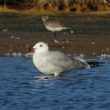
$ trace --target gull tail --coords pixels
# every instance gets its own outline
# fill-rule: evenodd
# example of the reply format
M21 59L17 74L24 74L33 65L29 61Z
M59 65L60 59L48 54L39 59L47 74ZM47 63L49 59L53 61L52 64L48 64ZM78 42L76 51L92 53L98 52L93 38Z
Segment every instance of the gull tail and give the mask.
M95 61L87 61L87 62L90 66L90 68L99 67L103 65L104 63L105 62Z

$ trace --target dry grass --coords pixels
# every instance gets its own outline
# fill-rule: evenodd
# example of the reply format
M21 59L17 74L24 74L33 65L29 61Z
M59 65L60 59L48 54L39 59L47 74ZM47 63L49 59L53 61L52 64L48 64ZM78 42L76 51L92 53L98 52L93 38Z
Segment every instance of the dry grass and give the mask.
M18 13L20 12L14 9L10 9L6 7L1 7L0 5L0 13Z
M80 13L86 14L90 13L91 14L103 14L110 13L110 7L108 7L104 10L103 8L99 8L99 11L88 11L82 12L80 7L79 6L75 6L77 7L75 12L74 10L73 12L68 8L66 8L66 9L62 11L58 11L58 9L55 9L51 8L47 10L43 9L44 8L40 9L39 9L35 7L30 9L26 9L18 10L6 7L0 6L0 13L6 13L11 14L9 13L13 14L12 13L24 15L49 15L64 14L71 14L75 13L78 14L76 13L82 14Z

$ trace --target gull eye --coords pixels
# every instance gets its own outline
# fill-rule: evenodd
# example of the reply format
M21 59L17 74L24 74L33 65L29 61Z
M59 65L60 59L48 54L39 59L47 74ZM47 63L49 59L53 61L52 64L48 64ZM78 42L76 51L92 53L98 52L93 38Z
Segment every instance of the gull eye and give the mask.
M42 47L42 45L39 46Z

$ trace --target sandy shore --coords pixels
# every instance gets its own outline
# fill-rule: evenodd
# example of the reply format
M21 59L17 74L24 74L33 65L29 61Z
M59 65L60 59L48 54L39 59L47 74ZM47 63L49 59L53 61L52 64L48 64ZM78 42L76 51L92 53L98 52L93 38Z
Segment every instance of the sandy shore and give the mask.
M48 43L50 50L57 50L62 51L68 53L75 54L80 55L78 54L83 54L89 56L105 54L110 54L110 35L85 35L81 34L77 35L73 34L66 34L62 33L62 32L57 34L57 40L61 43L54 43L53 40L53 34L50 32L45 32L43 33L15 33L16 35L27 36L25 37L20 37L19 39L16 37L12 38L14 37L8 37L12 35L11 33L0 33L0 36L4 36L4 38L0 39L0 55L2 55L2 56L9 52L10 50L13 51L19 52L23 53L23 54L28 52L28 48L33 46L36 42L42 41Z
M53 40L53 33L49 31L45 28L41 18L43 16L39 15L32 16L30 15L8 14L0 14L0 55L4 55L9 52L19 52L23 53L23 54L28 52L28 48L33 46L36 42L42 41L48 43L50 50L57 50L73 54L82 54L90 56L97 55L106 54L110 54L110 24L110 14L84 14L76 14L72 13L74 14L66 14L50 16L50 19L54 19L58 20L62 22L67 26L71 26L71 29L66 30L57 33L57 40L61 43L54 43Z

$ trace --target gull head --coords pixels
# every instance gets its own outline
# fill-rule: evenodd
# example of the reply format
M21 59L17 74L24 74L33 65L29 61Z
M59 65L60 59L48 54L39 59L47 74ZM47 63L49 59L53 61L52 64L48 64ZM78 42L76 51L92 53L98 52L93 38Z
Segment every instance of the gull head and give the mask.
M44 22L50 18L47 16L42 16L42 21Z
M39 42L35 44L31 49L31 51L35 52L36 53L41 52L45 52L49 50L49 48L47 44L43 42Z

